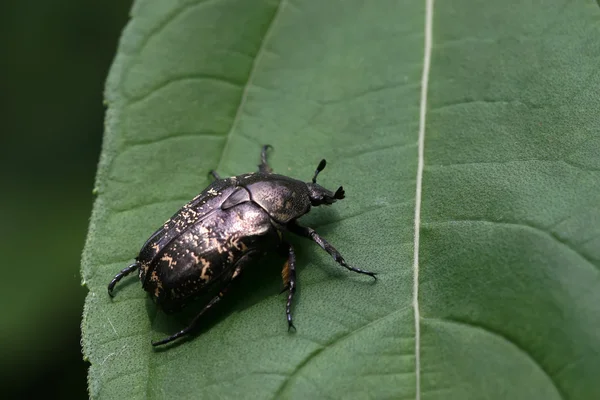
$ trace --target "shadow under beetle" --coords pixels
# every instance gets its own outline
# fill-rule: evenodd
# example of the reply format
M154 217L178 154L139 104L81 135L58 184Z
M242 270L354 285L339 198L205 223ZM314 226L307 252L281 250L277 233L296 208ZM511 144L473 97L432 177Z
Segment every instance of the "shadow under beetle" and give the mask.
M288 257L282 271L284 290L288 292L286 307L288 330L294 328L291 312L291 305L296 288L295 253L291 245L283 239L281 231L289 232L311 239L332 256L335 261L349 270L376 278L375 273L352 267L348 264L337 250L311 228L299 225L296 220L310 211L311 206L328 205L344 198L344 191L341 186L333 193L316 183L317 176L326 166L325 159L319 163L311 182L307 183L282 175L274 174L266 159L266 151L271 146L265 145L262 149L258 172L222 179L214 170L210 171L215 181L183 207L168 220L144 244L135 262L117 274L108 285L108 291L111 296L115 285L125 276L138 269L143 288L165 312L170 313L178 310L196 297L218 290L218 295L211 299L186 328L158 342L152 342L153 346L163 345L187 334L194 328L203 314L221 300L233 280L253 261L269 251L278 250Z

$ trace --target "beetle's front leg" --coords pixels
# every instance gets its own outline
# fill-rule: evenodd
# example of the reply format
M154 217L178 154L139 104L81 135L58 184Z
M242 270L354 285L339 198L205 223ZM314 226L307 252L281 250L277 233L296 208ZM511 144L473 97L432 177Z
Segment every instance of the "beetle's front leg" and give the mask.
M314 229L307 227L302 227L295 222L291 222L286 227L293 233L310 239L314 241L329 254L330 254L337 263L349 270L370 276L376 279L376 273L349 266L340 253L330 244L323 238L314 231Z
M111 297L115 296L113 294L113 290L116 284L124 277L136 270L140 267L140 264L137 260L136 262L132 264L125 268L116 275L115 276L111 281L108 286L108 293Z
M282 250L286 253L288 258L282 271L282 276L284 287L283 291L288 291L288 296L286 306L286 315L288 323L288 331L292 329L295 331L296 329L293 323L291 312L292 301L296 290L296 278L295 265L296 259L294 250L290 243L284 242L282 245Z

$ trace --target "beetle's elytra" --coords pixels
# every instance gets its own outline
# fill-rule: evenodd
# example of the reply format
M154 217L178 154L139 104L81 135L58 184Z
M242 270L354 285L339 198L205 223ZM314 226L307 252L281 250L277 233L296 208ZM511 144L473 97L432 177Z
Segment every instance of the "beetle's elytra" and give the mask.
M317 176L326 167L325 159L319 163L311 182L305 182L273 173L266 159L267 146L262 147L261 160L258 172L221 179L215 171L211 171L215 181L172 216L144 244L135 262L117 274L108 285L108 291L111 296L115 285L125 276L138 269L142 286L166 313L176 311L198 296L218 290L218 295L211 299L186 328L158 342L152 342L154 346L166 344L190 332L203 314L223 297L231 283L250 263L263 254L276 250L288 257L282 272L284 288L288 293L286 308L288 329L294 328L291 312L291 305L296 288L295 253L291 245L283 239L282 232L288 232L311 239L332 256L335 261L349 270L374 277L375 273L349 266L339 252L311 228L299 225L296 220L310 211L311 206L328 205L344 198L344 191L341 186L333 193L316 183Z

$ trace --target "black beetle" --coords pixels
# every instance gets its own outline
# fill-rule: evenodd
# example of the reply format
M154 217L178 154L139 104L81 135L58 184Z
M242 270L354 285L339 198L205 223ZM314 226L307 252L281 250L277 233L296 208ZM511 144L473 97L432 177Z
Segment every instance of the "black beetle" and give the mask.
M262 147L261 160L258 172L221 179L215 171L210 171L215 181L183 207L168 220L144 244L135 262L117 274L108 285L108 291L111 296L115 285L125 276L139 268L139 277L144 288L165 312L170 313L178 310L194 298L218 290L218 294L205 306L186 328L158 342L152 342L154 346L166 344L190 332L203 314L221 299L234 279L255 259L266 252L278 249L287 257L282 273L284 291L288 291L286 310L288 329L294 328L290 308L296 288L295 254L291 245L283 239L281 232L285 231L309 238L330 254L337 263L352 271L375 277L375 273L349 266L339 252L312 229L298 225L297 219L310 211L311 206L328 205L344 198L344 190L340 186L334 193L317 184L316 178L326 165L326 160L321 160L310 183L273 173L266 159L267 146Z

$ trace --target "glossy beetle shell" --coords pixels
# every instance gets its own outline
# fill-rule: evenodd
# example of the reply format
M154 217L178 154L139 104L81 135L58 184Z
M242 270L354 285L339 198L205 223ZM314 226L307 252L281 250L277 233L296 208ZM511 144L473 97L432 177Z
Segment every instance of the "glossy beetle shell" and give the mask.
M215 171L210 172L216 180L169 219L144 244L135 262L117 273L108 285L108 294L113 297L113 288L122 278L139 269L139 277L144 288L159 305L167 312L175 311L184 306L194 297L212 296L187 327L157 342L152 342L153 346L165 345L189 333L205 313L221 300L237 276L258 257L264 253L276 250L287 258L282 270L283 290L288 292L285 311L289 330L295 329L291 311L292 302L296 288L296 258L293 246L282 238L282 230L312 240L330 255L340 265L349 270L376 278L375 273L350 266L334 247L311 228L299 225L296 219L309 212L312 206L329 205L346 197L341 185L334 193L316 183L317 176L326 167L326 160L320 160L311 182L306 183L283 175L273 174L266 160L267 145L262 148L259 172L221 179Z
M233 278L248 264L263 253L277 247L281 238L275 224L283 224L306 213L310 210L306 184L285 176L273 174L252 173L215 181L191 201L185 205L158 229L143 246L137 259L140 264L139 276L144 288L165 311L176 311L193 298L214 286Z

